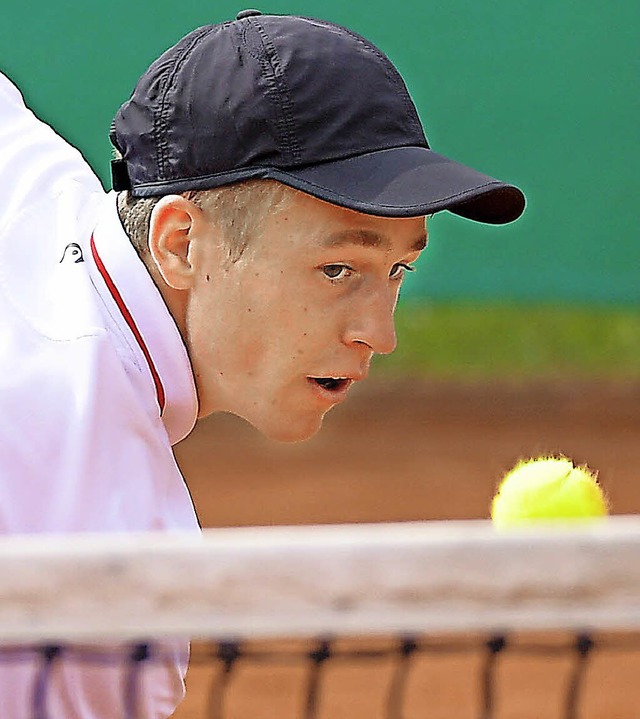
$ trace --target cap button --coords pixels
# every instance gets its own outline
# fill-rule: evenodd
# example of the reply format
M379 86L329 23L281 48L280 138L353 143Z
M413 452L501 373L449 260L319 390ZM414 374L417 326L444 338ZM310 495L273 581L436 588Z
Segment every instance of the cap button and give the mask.
M236 17L236 20L241 20L245 18L254 16L258 16L262 14L260 10L254 9L246 9L239 12Z

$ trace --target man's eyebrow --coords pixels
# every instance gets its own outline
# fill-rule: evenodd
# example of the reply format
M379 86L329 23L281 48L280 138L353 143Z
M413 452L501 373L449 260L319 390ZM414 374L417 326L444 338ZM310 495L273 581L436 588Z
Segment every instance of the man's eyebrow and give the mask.
M328 235L324 237L322 243L325 247L332 248L352 244L370 247L377 247L389 245L389 240L377 233L369 230L343 230Z
M322 244L326 247L333 248L351 244L359 245L367 247L378 247L387 248L391 247L391 242L389 238L385 236L369 230L344 230L328 235L323 239ZM427 235L423 232L412 244L409 249L412 251L421 251L427 246Z
M425 233L418 237L411 247L411 250L416 251L421 251L425 249L428 243L428 235Z

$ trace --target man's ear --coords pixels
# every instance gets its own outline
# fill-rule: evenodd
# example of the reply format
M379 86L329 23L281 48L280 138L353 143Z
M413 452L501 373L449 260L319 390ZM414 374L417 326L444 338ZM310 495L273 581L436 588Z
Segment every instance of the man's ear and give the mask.
M162 278L169 287L180 290L190 289L195 279L195 270L192 260L193 244L205 236L208 224L203 210L189 200L179 195L168 195L160 199L151 212L148 243L151 258Z

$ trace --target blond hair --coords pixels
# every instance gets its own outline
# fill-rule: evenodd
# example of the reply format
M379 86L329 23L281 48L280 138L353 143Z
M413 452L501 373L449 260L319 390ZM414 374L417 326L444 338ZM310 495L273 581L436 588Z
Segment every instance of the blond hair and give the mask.
M284 209L286 204L296 191L274 180L253 179L207 190L185 192L182 196L191 201L205 212L221 231L228 247L229 259L232 263L238 260L269 214ZM123 226L131 242L141 258L146 262L149 253L148 240L151 214L160 197L140 198L133 197L130 192L120 192L117 198L118 213Z

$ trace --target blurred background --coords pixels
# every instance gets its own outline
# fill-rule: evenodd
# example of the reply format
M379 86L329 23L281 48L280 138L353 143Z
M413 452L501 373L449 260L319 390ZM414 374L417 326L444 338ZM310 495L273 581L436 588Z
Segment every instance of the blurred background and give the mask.
M344 24L374 41L389 55L404 76L434 149L524 188L529 204L523 219L504 227L485 227L442 213L431 220L431 245L405 286L398 313L399 349L376 364L373 380L327 418L322 432L310 442L293 446L273 445L234 417L215 417L204 422L176 451L204 525L397 520L485 516L497 477L523 454L564 453L599 470L616 513L640 510L636 464L640 457L640 247L636 237L637 199L640 195L639 95L640 57L637 39L640 5L634 0L614 3L533 1L363 2L273 0L256 6L264 12L305 14ZM195 26L233 18L244 6L229 2L112 0L108 3L39 0L5 9L0 27L0 67L20 86L31 108L81 150L109 190L109 127L113 115L151 61Z

